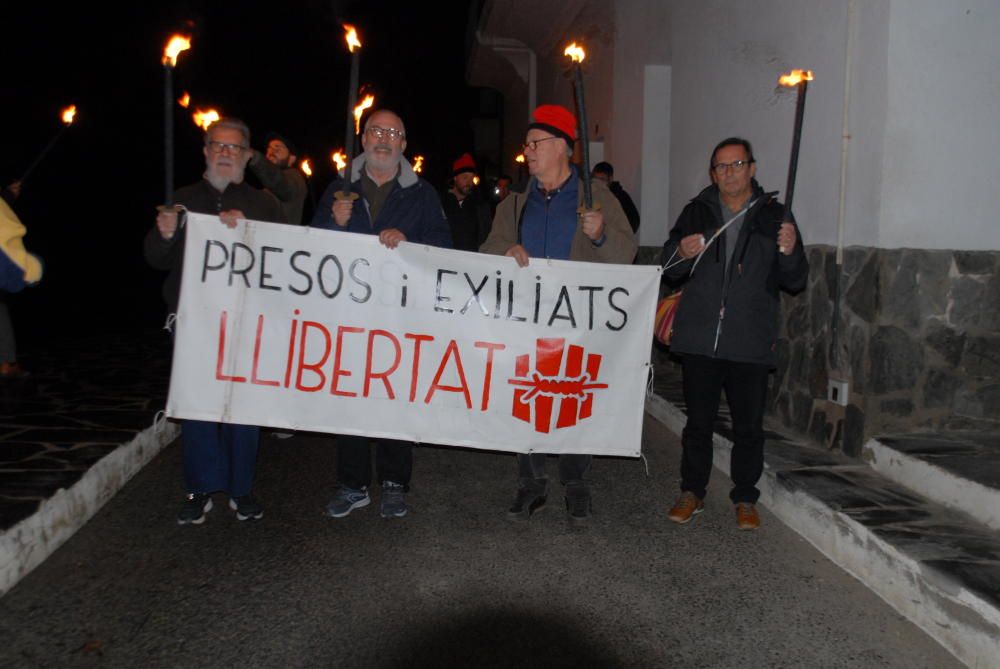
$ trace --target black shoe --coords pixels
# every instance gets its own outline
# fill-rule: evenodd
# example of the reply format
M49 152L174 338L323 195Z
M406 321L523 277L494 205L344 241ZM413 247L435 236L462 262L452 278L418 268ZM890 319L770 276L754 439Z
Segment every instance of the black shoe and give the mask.
M200 524L204 522L206 513L212 509L212 503L211 496L207 494L188 494L183 505L177 516L177 521L179 525L194 524Z
M515 500L507 512L508 519L513 520L527 520L536 512L545 507L547 499L547 496L545 487L532 486L525 486L521 485L518 489Z
M586 523L592 513L591 495L588 487L582 486L567 486L565 500L568 516L571 523L576 524L581 524Z
M229 505L232 510L236 511L237 519L241 521L249 520L260 520L263 516L263 511L261 506L257 500L251 495L239 496L241 497L230 498Z

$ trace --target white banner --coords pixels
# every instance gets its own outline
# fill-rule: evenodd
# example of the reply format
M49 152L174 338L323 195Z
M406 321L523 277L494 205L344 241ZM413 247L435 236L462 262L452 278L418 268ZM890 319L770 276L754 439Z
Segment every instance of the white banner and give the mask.
M185 259L167 412L170 417L401 439L514 452L577 453L638 457L659 273L659 267L535 260L522 269L511 258L442 249L406 243L390 251L373 236L249 221L229 230L217 217L189 214L187 220Z

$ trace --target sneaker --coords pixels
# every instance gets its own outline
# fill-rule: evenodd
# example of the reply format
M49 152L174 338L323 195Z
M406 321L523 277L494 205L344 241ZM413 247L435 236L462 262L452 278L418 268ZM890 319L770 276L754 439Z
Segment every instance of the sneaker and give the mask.
M381 516L384 518L403 517L407 514L408 509L405 503L404 494L405 488L401 485L390 481L386 481L382 484L381 507Z
M210 495L206 494L197 494L189 493L186 497L185 501L180 511L177 516L177 521L179 525L194 524L202 524L205 520L205 516L212 508L213 504Z
M565 499L568 516L571 523L578 524L584 523L590 518L592 511L591 495L588 487L579 485L570 485L566 487L566 495Z
M251 495L246 495L233 498L230 498L229 505L232 510L236 511L236 516L239 521L252 520L260 520L263 516L263 511L261 506L257 500Z
M737 519L738 528L741 530L755 530L759 528L760 524L760 517L753 503L740 502L736 504L735 508Z
M547 492L545 486L531 485L520 484L518 488L515 499L511 506L507 512L507 518L511 520L528 520L535 512L539 511L545 507L547 500Z
M327 504L326 511L329 516L337 518L344 517L355 509L364 507L369 505L370 501L370 497L366 487L360 489L356 489L345 486L338 486L333 499Z
M669 511L668 516L670 520L679 524L686 524L696 515L704 510L704 502L692 493L686 491L679 496L674 505Z

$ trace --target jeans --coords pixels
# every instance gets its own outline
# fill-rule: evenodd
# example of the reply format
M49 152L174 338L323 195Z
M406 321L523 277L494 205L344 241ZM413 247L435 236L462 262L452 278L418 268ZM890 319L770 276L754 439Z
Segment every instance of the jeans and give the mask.
M184 474L186 490L191 493L211 493L219 491L227 492L232 498L250 494L255 473L259 442L260 427L191 420L181 420L184 456Z
M356 489L365 488L371 484L372 478L371 454L368 436L338 435L336 439L337 445L337 475L339 484ZM408 441L385 439L378 439L375 447L376 471L379 482L390 481L401 485L408 490L412 474L413 456L413 443Z
M687 412L687 420L682 436L681 489L704 499L711 472L713 459L713 425L717 417L723 388L731 411L734 442L731 454L730 475L734 485L729 497L735 503L743 502L756 503L760 494L756 486L763 472L763 417L766 403L769 366L737 362L695 355L683 355L683 389Z
M585 476L589 471L593 457L588 454L560 454L558 458L558 464L560 480L564 485L570 485L586 487ZM536 483L543 486L547 485L547 476L545 471L546 453L533 453L531 454L517 454L520 485Z

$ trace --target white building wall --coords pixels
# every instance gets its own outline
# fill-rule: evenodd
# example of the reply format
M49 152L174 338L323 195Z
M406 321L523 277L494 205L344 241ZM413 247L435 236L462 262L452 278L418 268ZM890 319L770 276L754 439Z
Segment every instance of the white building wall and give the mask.
M1000 181L1000 51L1000 4L995 0L892 0L889 22L888 79L888 104L883 173L881 231L878 245L885 248L909 247L937 249L1000 249L1000 226L997 222L996 192Z

